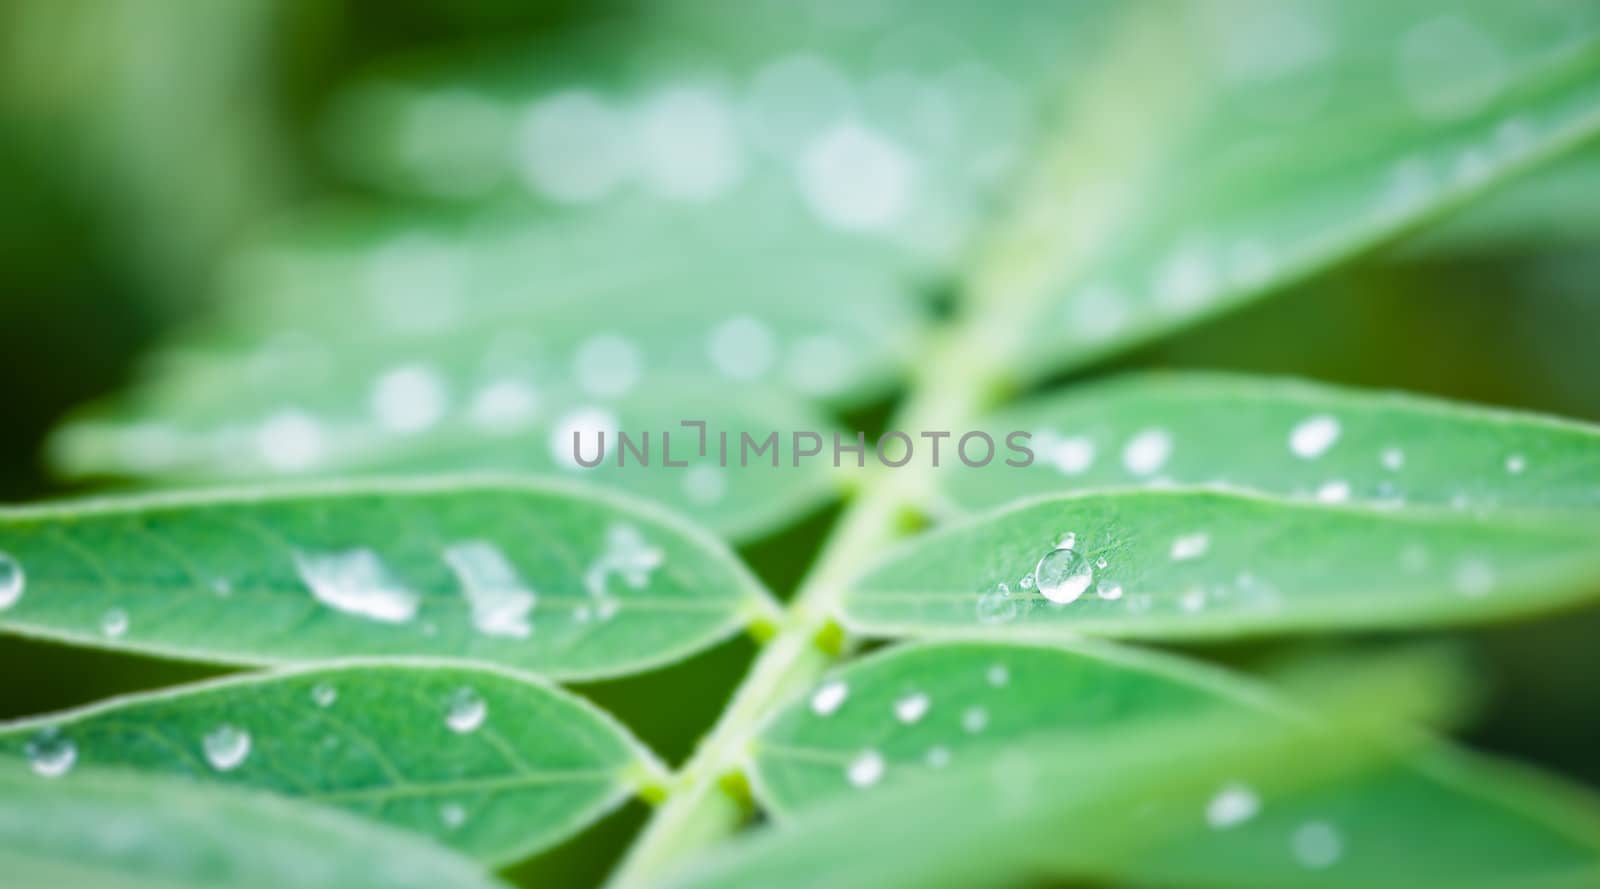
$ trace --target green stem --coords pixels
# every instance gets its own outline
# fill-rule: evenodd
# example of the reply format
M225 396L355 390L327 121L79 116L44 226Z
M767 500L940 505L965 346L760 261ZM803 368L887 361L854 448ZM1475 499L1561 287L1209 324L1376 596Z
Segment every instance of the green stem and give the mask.
M658 809L609 883L618 889L648 885L689 853L734 832L749 814L741 778L752 734L776 708L815 682L849 640L840 640L834 619L845 584L913 525L907 520L923 512L934 493L932 464L918 459L903 467L870 469L853 501L832 530L814 566L800 586L777 633L758 656L727 709L674 780L666 802ZM906 403L889 427L915 437L922 431L948 430L954 434L942 444L941 460L955 459L955 442L1000 379L981 327L966 324L949 331L913 384Z

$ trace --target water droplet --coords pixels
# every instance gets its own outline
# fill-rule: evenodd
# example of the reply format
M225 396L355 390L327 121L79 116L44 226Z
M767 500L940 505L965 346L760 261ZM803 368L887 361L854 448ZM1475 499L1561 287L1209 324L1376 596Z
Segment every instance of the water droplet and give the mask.
M627 524L614 524L607 528L605 549L585 571L584 582L586 589L596 599L596 614L602 621L614 616L622 604L611 595L609 580L613 575L618 576L632 589L642 589L648 586L653 573L664 561L664 551L648 543L637 529Z
M475 731L483 725L488 713L487 703L476 691L468 687L460 687L447 698L445 720L449 729L458 734L467 734Z
M325 553L292 552L300 576L317 600L338 611L381 622L402 623L414 618L420 601L418 593L404 587L391 574L376 553L366 547L346 551Z
M993 625L1007 622L1015 618L1018 612L1018 602L1011 597L1009 588L1003 582L993 590L980 594L977 601L976 615L980 623Z
M872 750L868 750L861 753L851 760L846 769L846 777L851 785L862 788L874 785L882 778L886 765L882 755Z
M445 803L440 806L439 813L441 822L447 829L454 830L460 828L467 820L467 809L459 803Z
M1351 488L1349 482L1342 480L1330 480L1319 487L1316 493L1316 499L1321 502L1328 503L1341 503L1349 500L1351 493Z
M1340 435L1341 429L1339 421L1332 416L1324 415L1317 415L1306 419L1294 427L1289 437L1289 445L1292 452L1301 459L1315 459L1325 453L1335 442Z
M71 770L77 759L78 751L75 743L60 732L59 728L53 726L41 729L25 744L24 753L34 773L47 778L61 777Z
M1106 600L1115 600L1120 599L1123 595L1123 588L1120 583L1107 579L1099 582L1096 587L1096 595L1100 598Z
M848 696L850 690L845 682L836 680L826 683L817 689L810 700L810 706L813 712L820 716L832 715L842 705Z
M1198 613L1204 609L1207 599L1205 590L1198 588L1191 588L1182 595L1179 603L1182 610L1187 613Z
M1470 558L1460 562L1456 568L1454 579L1456 589L1464 595L1475 598L1483 596L1491 592L1496 582L1494 569L1482 559Z
M1230 784L1223 787L1207 804L1205 814L1206 824L1215 829L1225 829L1247 821L1256 815L1260 808L1260 799L1251 787L1241 784Z
M743 316L724 321L712 330L708 342L708 354L713 365L725 376L741 380L757 379L768 373L776 361L777 345L775 336L766 324L754 318Z
M232 595L233 589L232 581L225 577L215 577L210 584L213 593L220 598L226 598Z
M477 631L488 636L526 638L532 631L530 615L537 601L536 593L524 583L504 553L494 544L481 540L471 540L451 545L444 550L443 557L458 579L462 594L468 601L473 624Z
M579 347L574 357L574 374L581 388L593 395L606 397L622 395L632 389L639 380L643 361L640 351L629 339L612 334L601 334L586 339Z
M519 137L520 173L531 189L557 202L570 204L591 203L611 195L631 175L637 157L628 119L600 96L588 90L568 89L543 98L527 110Z
M1053 466L1064 475L1077 475L1086 471L1092 466L1095 455L1095 445L1088 437L1069 437L1061 440L1048 450L1046 457Z
M270 416L263 422L256 435L256 447L261 459L269 468L282 472L294 472L306 470L318 464L323 456L323 436L321 424L313 417L299 409L285 409Z
M1096 559L1095 562L1096 567L1100 569L1104 569L1108 567L1108 561L1106 557L1103 556Z
M1025 590L1033 589L1035 585L1035 575L1031 572L1025 575L1020 579L1018 584L1020 589Z
M1201 557L1209 551L1210 539L1208 534L1203 531L1178 536L1173 541L1170 552L1170 556L1173 561L1182 561Z
M948 748L941 746L934 746L927 751L924 758L924 762L929 768L938 769L942 768L948 765L951 758L951 754Z
M1071 549L1075 548L1076 542L1076 533L1068 531L1058 535L1054 543L1055 549Z
M436 371L424 365L413 364L393 368L382 374L374 384L370 401L371 410L381 425L394 432L404 434L419 432L436 424L444 415L446 403L445 384Z
M1330 824L1320 821L1312 821L1299 826L1294 833L1291 842L1293 853L1297 861L1306 869L1324 869L1336 863L1343 853L1343 840L1338 831Z
M684 491L689 501L697 505L710 505L721 501L726 494L727 482L725 471L719 467L705 464L691 466L685 474L683 485Z
M1139 476L1148 476L1160 470L1170 457L1173 449L1173 442L1170 434L1163 429L1154 428L1141 431L1128 441L1122 452L1122 459L1124 466L1131 474Z
M110 639L119 638L125 634L129 626L129 617L123 609L113 608L106 611L100 618L100 630L103 636Z
M1010 680L1010 676L1009 669L1003 664L996 663L990 666L986 671L985 677L988 684L994 687L1002 687L1008 684Z
M837 228L852 231L885 230L897 224L911 207L916 176L915 161L896 141L864 124L847 120L835 124L808 144L800 160L799 171L802 191L810 207L822 221Z
M245 730L231 724L225 723L218 726L202 738L202 747L205 758L212 768L220 772L232 771L242 765L249 756L252 743L250 734Z
M337 690L333 685L326 683L319 683L311 689L311 698L318 707L327 708L336 702L338 694Z
M0 611L12 607L21 598L26 582L25 570L14 557L7 553L0 552Z
M1093 578L1093 571L1085 558L1072 549L1056 548L1045 554L1038 562L1034 572L1038 591L1048 600L1059 605L1065 605L1077 600L1089 586Z
M492 434L508 434L525 428L534 418L538 404L537 394L533 388L520 380L508 378L490 382L475 394L469 408L469 417L474 424Z
M1390 471L1397 471L1402 468L1405 462L1405 454L1400 448L1394 447L1389 447L1382 451L1380 457L1383 466Z
M1522 473L1526 468L1526 458L1521 454L1510 454L1505 461L1505 468L1507 472L1514 475Z
M976 734L981 732L987 727L989 719L987 710L981 707L970 707L963 712L961 719L963 729L969 733Z
M894 705L894 712L896 717L901 723L910 724L918 722L928 711L930 704L930 698L924 693L913 693L896 701Z

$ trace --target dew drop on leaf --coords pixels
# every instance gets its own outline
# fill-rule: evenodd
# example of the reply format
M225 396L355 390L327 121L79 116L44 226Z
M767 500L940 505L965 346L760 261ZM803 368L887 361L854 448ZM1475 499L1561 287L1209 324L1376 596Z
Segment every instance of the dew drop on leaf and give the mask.
M931 768L937 769L945 767L950 762L951 754L948 748L941 746L936 746L929 749L926 753L924 759L925 764Z
M1303 459L1315 459L1325 453L1335 442L1340 434L1341 428L1338 420L1328 415L1315 415L1304 420L1293 428L1289 438L1289 446L1294 455Z
M1397 471L1403 467L1405 462L1405 455L1403 450L1397 447L1390 447L1385 449L1381 452L1380 459L1383 466L1390 471Z
M1100 598L1106 600L1116 600L1121 598L1123 594L1123 589L1120 583L1109 579L1103 579L1096 586L1096 595Z
M71 770L77 759L78 751L75 743L64 735L54 726L41 729L25 744L24 753L34 773L47 778L61 777Z
M1056 548L1045 554L1038 562L1034 572L1039 593L1053 603L1064 605L1077 600L1088 588L1093 578L1093 571L1085 558L1072 549Z
M1224 829L1244 822L1255 816L1260 807L1260 800L1256 793L1248 786L1235 783L1223 787L1207 804L1205 814L1207 824L1214 829Z
M19 600L24 590L26 579L24 570L19 562L9 554L0 552L0 610L10 608Z
M415 617L420 598L417 593L404 587L395 579L375 552L365 547L346 551L327 553L312 553L295 550L293 556L299 574L317 600L334 609L350 615L387 623L404 623Z
M1343 851L1343 841L1341 835L1332 825L1322 821L1311 821L1302 825L1295 830L1291 840L1292 851L1297 861L1305 868L1315 870L1327 868L1337 862Z
M440 819L444 826L452 830L460 828L465 822L467 818L467 812L464 806L458 803L446 803L441 806L439 811Z
M530 614L537 601L536 593L524 583L504 553L494 544L481 540L471 540L451 545L444 550L443 559L456 576L463 596L469 604L472 622L477 631L487 636L525 638L532 633Z
M477 692L470 688L462 687L452 693L447 703L445 721L450 730L459 734L466 734L476 731L485 721L488 710L487 704Z
M872 750L862 752L849 762L846 768L846 776L849 783L856 787L868 787L877 783L882 777L885 770L885 762L881 754Z
M1128 441L1122 452L1122 461L1127 471L1136 476L1148 476L1160 470L1170 457L1173 449L1171 434L1162 429L1153 428L1141 431Z
M1018 612L1018 602L1011 597L1009 587L1002 583L993 590L981 594L977 599L976 615L980 623L993 625L1007 622L1015 618Z
M1507 472L1514 475L1521 474L1526 468L1526 458L1521 454L1515 453L1508 456L1505 461L1505 468Z
M848 696L849 690L848 685L841 681L831 681L818 688L811 698L810 705L813 712L820 716L826 716L835 712L844 702Z
M125 634L130 624L128 613L120 608L112 608L103 613L100 619L99 626L101 634L108 639L114 639L119 638Z
M1204 555L1209 549L1210 542L1209 535L1203 532L1196 532L1188 534L1181 535L1174 540L1170 552L1170 556L1173 561L1182 561L1197 558Z
M1010 680L1010 676L1009 669L1003 664L997 664L990 665L986 672L986 680L991 686L998 687L1002 687L1008 684Z
M208 763L218 772L227 772L238 768L248 758L252 744L251 736L247 731L231 724L223 723L205 735L202 740L202 749Z
M963 729L969 733L974 734L981 732L987 727L989 718L987 710L982 707L970 707L963 712L961 720Z
M922 719L929 709L930 701L928 695L921 693L913 693L896 701L894 705L894 712L897 720L904 724L913 724Z
M337 689L329 683L319 683L311 689L311 699L318 707L325 708L329 707L337 700L338 694Z

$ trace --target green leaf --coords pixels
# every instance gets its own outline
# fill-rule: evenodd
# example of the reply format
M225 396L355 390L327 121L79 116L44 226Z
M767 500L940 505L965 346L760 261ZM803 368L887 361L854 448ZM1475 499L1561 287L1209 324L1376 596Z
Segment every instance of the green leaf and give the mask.
M1001 437L1009 430L1029 430L1035 459L1029 468L976 469L957 463L942 475L948 497L963 509L982 509L1040 493L1132 485L1215 484L1304 499L1363 502L1387 508L1446 507L1475 511L1574 514L1600 518L1600 428L1565 420L1456 404L1398 393L1369 393L1297 381L1206 373L1130 375L1027 401L993 416L981 424Z
M871 635L973 633L1070 637L1086 634L1146 638L1203 638L1267 633L1430 625L1499 618L1575 603L1600 592L1600 530L1592 523L1533 523L1504 518L1479 518L1447 510L1392 510L1304 503L1223 490L1174 489L1093 492L1036 499L913 539L848 587L842 611L847 625Z
M461 889L493 889L504 886L475 865L416 838L336 812L265 795L128 774L98 773L48 780L29 774L24 761L0 759L0 869L13 889L58 889L93 886L99 889L435 889L444 885Z
M998 342L1020 378L1037 380L1254 300L1430 222L1600 133L1600 13L1593 4L1575 0L1531 11L1495 2L1318 2L1294 4L1247 2L1130 8L1120 37L1106 42L1105 56L1050 145L1007 234L995 240L1013 248L993 257L984 285L1036 320L1017 342Z
M834 498L838 485L826 463L781 464L778 472L754 449L776 431L780 441L793 430L813 430L830 439L836 425L800 401L758 386L720 388L714 404L691 397L718 384L704 379L652 379L615 398L597 399L570 388L532 389L511 378L486 382L458 412L416 431L398 431L393 425L426 416L435 393L451 392L436 361L418 360L375 366L338 381L304 382L293 398L280 391L253 398L248 387L211 388L230 379L228 372L212 373L203 365L183 370L171 383L205 388L201 397L151 395L151 409L134 408L82 420L61 429L53 443L57 464L70 474L137 476L157 483L431 474L488 470L578 477L660 500L722 533L738 537L753 537ZM605 433L604 462L591 469L577 465L574 452L591 461L600 453L599 433ZM686 421L706 422L707 450L701 456L699 429L682 425ZM622 455L618 432L645 449ZM746 434L752 442L747 463L740 466L740 448ZM670 458L687 466L667 466L663 435L670 435ZM727 467L717 444L727 434ZM469 353L482 344L462 342Z
M997 768L1017 751L1046 751L1050 742L1090 759L1079 770L1096 771L1095 757L1164 730L1169 755L1182 759L1192 736L1203 745L1209 726L1228 723L1269 735L1316 723L1259 685L1198 663L1104 645L1053 647L975 643L942 643L898 648L845 667L778 715L757 740L753 759L758 796L799 827L807 812L832 801L855 800L925 781L962 763ZM1365 767L1338 780L1270 792L1219 773L1195 803L1110 756L1122 768L1087 783L1092 789L1121 781L1151 792L1145 803L1168 815L1176 828L1141 842L1145 828L1124 821L1112 842L1138 846L1138 854L1118 864L1117 875L1142 885L1251 886L1576 885L1600 871L1600 822L1593 802L1566 798L1522 776L1442 747L1422 745L1393 764ZM1074 801L1084 788L1058 779L1040 795ZM1352 707L1380 706L1374 678L1352 698ZM1237 737L1227 751L1233 767L1250 772ZM1316 771L1316 764L1289 756L1290 771ZM980 810L1001 831L1013 820ZM975 807L966 803L935 810L941 815ZM1114 821L1130 815L1103 807L1099 811Z
M480 476L134 497L0 511L0 541L7 592L0 630L217 663L261 664L375 655L427 655L496 663L548 676L568 678L622 674L675 660L710 645L771 608L765 593L720 542L667 513L611 494L559 484Z
M0 754L31 755L35 770L48 775L78 766L111 767L253 788L340 808L428 836L482 860L504 864L555 844L619 805L639 784L661 770L653 757L608 716L585 701L529 676L494 669L409 661L358 662L239 677L113 700L77 710L0 726Z

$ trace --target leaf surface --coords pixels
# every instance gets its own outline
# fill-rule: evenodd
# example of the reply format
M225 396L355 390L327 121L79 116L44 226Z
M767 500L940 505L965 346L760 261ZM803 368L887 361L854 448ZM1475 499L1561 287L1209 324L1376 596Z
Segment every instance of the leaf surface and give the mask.
M260 664L380 655L422 655L488 662L558 678L616 675L666 663L708 646L771 608L765 593L720 542L654 507L592 489L488 476L477 476L121 498L9 510L0 516L0 545L9 593L0 621L3 630L88 645L223 663Z

